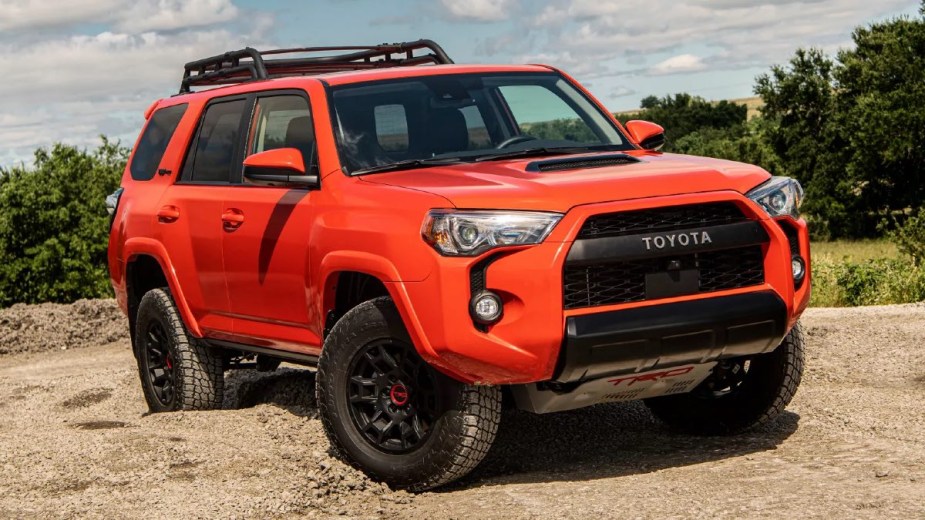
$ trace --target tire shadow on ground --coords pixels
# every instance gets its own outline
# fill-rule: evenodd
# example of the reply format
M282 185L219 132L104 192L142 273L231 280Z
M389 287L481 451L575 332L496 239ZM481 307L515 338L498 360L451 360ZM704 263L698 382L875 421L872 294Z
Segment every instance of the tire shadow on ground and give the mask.
M486 458L474 472L457 483L437 491L452 491L472 486L501 485L513 483L588 480L650 473L658 470L726 459L774 449L797 430L800 417L795 412L785 412L773 423L744 434L716 437L691 436L672 432L653 417L641 402L606 404L569 412L541 415L508 409L503 416L496 441Z
M658 470L726 459L775 449L797 430L800 415L787 411L771 424L744 434L718 437L701 437L674 433L655 419L641 402L600 405L568 412L538 415L513 409L505 409L496 440L485 460L468 476L435 492L452 492L471 487L541 482L588 480L650 473ZM228 371L223 409L244 409L263 404L278 406L297 416L317 418L317 406L314 392L315 372L303 369L282 368L274 372L262 373L251 370Z
M223 409L243 409L265 404L275 405L287 410L295 415L313 417L318 413L315 397L315 372L304 369L281 368L273 372L259 372L255 370L234 370L226 372Z

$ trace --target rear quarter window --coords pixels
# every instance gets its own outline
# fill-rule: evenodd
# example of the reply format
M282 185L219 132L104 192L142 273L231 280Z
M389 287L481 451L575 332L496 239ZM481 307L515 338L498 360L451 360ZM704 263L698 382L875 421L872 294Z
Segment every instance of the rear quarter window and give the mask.
M146 181L153 178L169 143L188 107L188 104L178 104L155 111L145 129L132 156L130 171L133 180Z

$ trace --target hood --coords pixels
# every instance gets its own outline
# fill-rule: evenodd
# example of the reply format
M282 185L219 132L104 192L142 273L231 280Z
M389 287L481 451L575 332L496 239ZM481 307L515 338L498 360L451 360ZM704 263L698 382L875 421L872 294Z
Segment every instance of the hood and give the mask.
M626 152L640 162L602 167L580 168L543 172L528 171L529 164L542 161L583 158L591 159L613 153L546 157L461 164L365 175L361 177L364 181L424 191L447 198L456 208L475 209L516 209L566 212L575 206L596 203L701 192L732 190L743 194L770 178L770 174L759 167L730 161L685 155L630 151Z

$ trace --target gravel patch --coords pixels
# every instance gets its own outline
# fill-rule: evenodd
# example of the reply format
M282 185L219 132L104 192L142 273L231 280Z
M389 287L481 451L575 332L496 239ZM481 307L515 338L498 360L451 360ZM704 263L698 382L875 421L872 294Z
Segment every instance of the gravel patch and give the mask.
M506 410L497 442L482 465L462 481L440 490L416 495L391 489L331 457L314 404L314 372L285 366L274 373L229 371L223 410L148 415L127 339L91 338L80 349L0 357L0 501L0 517L163 518L189 517L278 518L541 518L684 517L921 518L925 499L925 362L925 304L852 309L810 309L804 318L807 337L807 368L798 394L782 418L762 430L724 438L691 437L667 432L640 404L608 405L543 416ZM38 314L49 315L46 306L38 306Z
M11 354L75 348L108 343L129 338L127 321L113 298L105 300L80 300L71 304L58 304L48 303L36 305L17 304L0 310L0 356Z

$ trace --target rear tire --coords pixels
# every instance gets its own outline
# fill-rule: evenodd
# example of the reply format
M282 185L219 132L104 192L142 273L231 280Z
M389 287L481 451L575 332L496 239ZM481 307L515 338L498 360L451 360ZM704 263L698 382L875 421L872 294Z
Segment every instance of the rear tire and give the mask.
M222 406L224 382L223 360L220 352L202 344L188 333L180 317L175 304L167 289L152 289L143 296L138 308L135 330L135 350L144 396L152 413L182 410L203 410L218 409Z
M777 418L791 401L800 383L804 364L804 339L801 326L797 323L773 352L746 358L738 358L721 361L714 369L714 373L690 393L651 398L644 401L654 415L673 429L686 433L704 435L718 435L738 433L769 422Z
M319 362L316 384L317 400L323 426L335 453L342 459L377 479L399 488L421 491L440 486L466 475L482 461L494 440L500 419L501 395L498 387L465 385L442 374L419 358L390 297L381 297L358 305L337 322L325 342Z

